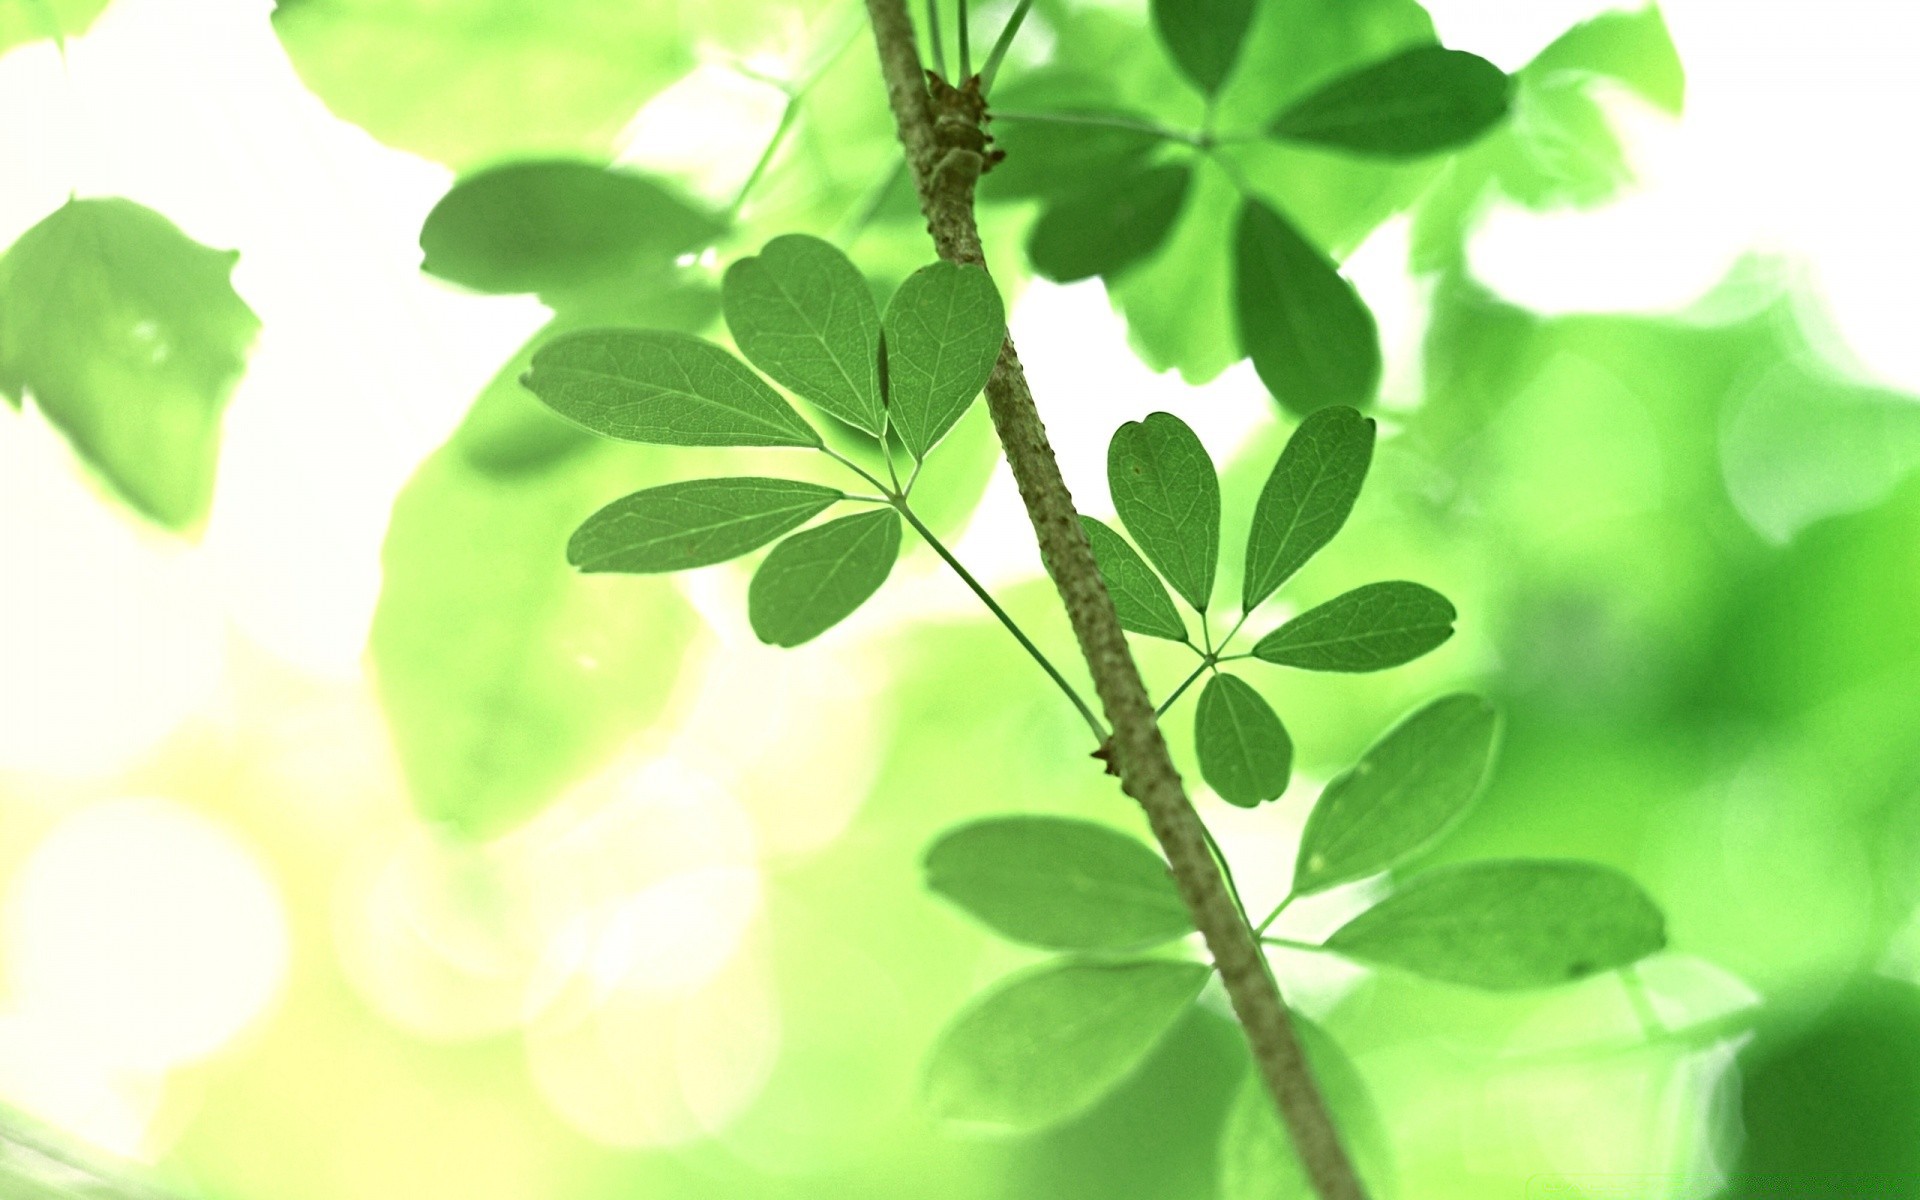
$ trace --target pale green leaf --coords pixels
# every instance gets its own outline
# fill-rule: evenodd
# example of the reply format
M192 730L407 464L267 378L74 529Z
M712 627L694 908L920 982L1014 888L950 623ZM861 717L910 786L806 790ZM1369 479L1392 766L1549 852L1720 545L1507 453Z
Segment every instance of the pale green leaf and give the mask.
M1150 636L1185 642L1189 636L1183 621L1161 581L1120 534L1098 520L1082 515L1081 521L1090 541L1096 561L1113 601L1123 629Z
M884 419L879 367L881 334L879 314L865 279L841 251L822 239L796 234L775 238L756 256L735 261L724 277L722 296L727 324L743 355L770 377L837 418L878 436Z
M1561 984L1632 964L1665 946L1664 918L1655 903L1632 879L1612 868L1589 862L1548 860L1507 860L1458 864L1415 876L1406 886L1337 930L1325 943L1329 949L1358 960L1396 968L1439 981L1492 990L1516 990Z
M1121 425L1109 442L1108 479L1113 500L1121 521L1150 562L1196 610L1205 612L1211 596L1218 557L1221 503L1218 479L1211 459L1193 431L1179 418L1164 412Z
M901 538L900 517L891 508L883 508L836 519L785 539L763 561L751 581L748 596L749 618L756 635L769 644L790 647L809 641L852 613L882 586L898 556Z
M1358 497L1372 458L1375 423L1345 405L1317 410L1304 419L1289 440L1258 499L1251 520L1243 585L1243 609L1249 611L1267 598L1339 532Z
M646 330L589 330L555 339L536 352L524 384L560 415L594 432L626 441L683 446L819 446L820 438L790 404L736 357L716 345L684 333Z
M16 46L44 39L60 42L84 33L107 4L109 0L0 0L0 55Z
M229 283L237 252L214 250L192 240L161 214L121 198L70 201L29 230L0 259L0 392L17 404L27 395L112 489L142 514L173 530L188 530L205 518L213 491L224 412L260 323Z
M1284 793L1290 776L1293 752L1291 740L1279 717L1251 686L1235 677L1217 672L1206 684L1196 707L1195 748L1202 776L1221 798L1239 807L1252 808Z
M1154 961L1111 963L1057 961L1020 973L973 1000L939 1036L927 1068L926 1094L933 1113L947 1120L1005 1131L1025 1131L1050 1125L1086 1109L1130 1075L1194 1001L1211 971L1197 963Z
M1492 757L1497 721L1494 707L1482 697L1462 694L1438 699L1409 716L1371 747L1355 766L1329 783L1309 816L1295 865L1294 891L1306 893L1370 875L1402 863L1435 842L1463 816L1477 794Z
M1195 86L1209 95L1217 91L1234 66L1254 14L1254 0L1153 0L1151 8L1154 25L1171 58Z
M925 861L928 886L1008 939L1053 950L1120 951L1153 946L1193 932L1192 922L1161 857L1134 837L1092 822L1047 816L1013 816L984 819L947 832L929 849Z
M1228 1109L1218 1148L1219 1200L1314 1200L1315 1195L1273 1101L1258 1071L1249 1071ZM1393 1171L1387 1128L1370 1092L1353 1062L1323 1028L1295 1012L1289 1015L1315 1079L1349 1155L1372 1196L1390 1196Z
M1605 12L1566 31L1531 61L1524 70L1532 76L1566 72L1605 76L1622 82L1654 104L1677 116L1684 110L1685 71L1659 5L1649 4L1635 10Z
M553 160L510 163L479 172L458 182L431 210L419 234L425 272L475 290L498 293L533 292L549 294L625 278L643 270L665 272L679 256L702 247L723 230L721 221L653 179L628 171L577 161Z
M651 573L676 571L722 562L749 552L802 525L845 495L838 489L774 478L741 477L690 481L648 489L628 495L599 510L576 530L567 546L568 561L585 572Z
M1497 66L1473 54L1431 45L1411 48L1338 77L1288 106L1268 128L1272 136L1386 158L1414 157L1454 148L1476 139L1507 114L1512 82Z
M886 384L892 425L911 454L920 459L944 436L984 388L1005 339L1005 314L1002 300L989 274L977 266L939 262L917 270L903 282L887 306L883 322Z
M1334 405L1362 406L1371 400L1379 381L1382 361L1375 319L1359 295L1321 250L1307 241L1285 217L1266 204L1250 198L1242 205L1235 238L1235 319L1242 347L1253 360L1258 376L1281 404L1299 414Z
M1096 179L1093 186L1055 203L1043 213L1030 232L1026 250L1036 272L1049 280L1070 282L1095 276L1113 277L1152 253L1165 240L1183 206L1192 175L1191 167L1182 164L1157 166L1120 176Z
M1364 585L1305 612L1261 639L1252 650L1258 658L1281 665L1320 671L1369 672L1405 664L1431 651L1451 637L1455 610L1443 596L1421 585L1397 581Z

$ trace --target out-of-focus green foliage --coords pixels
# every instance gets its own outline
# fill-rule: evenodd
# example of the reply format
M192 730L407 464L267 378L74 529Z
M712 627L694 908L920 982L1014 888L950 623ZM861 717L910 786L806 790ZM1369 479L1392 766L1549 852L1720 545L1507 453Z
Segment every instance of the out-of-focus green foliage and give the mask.
M43 39L63 40L84 33L94 20L106 7L108 0L11 0L0 6L0 54L16 46Z

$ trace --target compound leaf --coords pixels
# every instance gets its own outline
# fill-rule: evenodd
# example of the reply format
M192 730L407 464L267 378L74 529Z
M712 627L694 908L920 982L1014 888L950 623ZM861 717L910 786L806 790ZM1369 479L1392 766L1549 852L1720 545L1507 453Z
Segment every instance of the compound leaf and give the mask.
M763 560L751 582L748 595L749 618L756 635L769 644L792 648L812 639L850 615L882 586L898 555L901 538L900 518L894 510L884 508L839 518L785 539Z
M1324 790L1305 827L1295 867L1294 890L1302 894L1367 876L1401 863L1439 839L1463 815L1475 797L1490 763L1498 720L1493 706L1482 697L1460 694L1442 698L1413 713L1372 746L1354 767L1334 779Z
M883 319L886 387L893 426L914 458L922 458L965 412L986 385L1005 338L1005 306L989 274L977 266L939 262L917 270L903 282L889 303Z
M1304 613L1262 638L1253 649L1255 656L1272 663L1317 671L1369 672L1405 664L1436 648L1452 635L1455 609L1442 595L1419 584L1397 581L1371 584L1349 591Z
M1302 415L1332 405L1362 406L1372 398L1383 368L1376 323L1370 310L1329 259L1274 208L1251 198L1242 204L1235 235L1234 268L1235 321L1243 350L1250 356L1263 383L1283 406Z
M567 546L568 562L585 572L655 573L683 570L722 562L746 553L805 523L845 495L836 488L760 476L685 481L632 493L601 508L575 531Z
M0 260L0 392L17 404L29 393L44 416L67 437L77 452L129 505L170 530L187 530L203 520L211 503L224 412L260 322L229 283L237 252L217 251L190 239L163 215L123 198L71 200L22 235Z
M1151 7L1155 27L1172 60L1195 86L1209 95L1217 92L1239 57L1240 49L1254 15L1254 0L1154 0Z
M1357 499L1369 467L1374 443L1375 424L1348 406L1320 409L1305 418L1290 438L1257 501L1251 520L1243 585L1243 609L1249 611L1275 591L1339 532Z
M1409 158L1454 148L1477 138L1507 114L1512 89L1509 77L1491 62L1470 53L1430 45L1413 48L1346 73L1289 105L1268 128L1272 136L1386 158Z
M1059 961L1022 972L976 998L940 1035L927 1067L926 1094L933 1113L948 1120L1007 1131L1031 1130L1058 1122L1087 1108L1131 1074L1195 1000L1211 971L1197 963L1158 961L1108 963Z
M1108 483L1119 518L1149 560L1194 609L1204 612L1210 600L1218 557L1221 499L1215 467L1197 436L1180 418L1161 412L1121 426L1109 441Z
M1239 807L1252 808L1284 793L1291 773L1292 741L1278 716L1252 687L1234 676L1215 673L1202 692L1196 708L1195 745L1202 776L1221 798Z
M1095 276L1112 277L1151 254L1166 238L1182 208L1192 176L1191 167L1181 164L1152 167L1111 180L1057 202L1046 210L1032 228L1027 245L1028 255L1038 275L1059 282L1070 282Z
M685 333L647 330L589 330L554 339L536 353L523 383L557 413L594 432L626 441L683 446L820 446L820 437L797 412L753 371L721 347Z
M1440 981L1493 990L1516 990L1557 985L1631 964L1665 946L1664 919L1658 907L1634 881L1617 870L1594 863L1545 859L1462 863L1416 876L1407 886L1338 929L1326 942L1328 948L1355 959L1397 968Z
M770 240L759 255L734 262L723 279L722 299L726 321L737 345L748 360L778 382L835 417L877 436L882 431L884 418L880 374L880 317L867 283L853 263L832 244L807 235L787 235Z
M1104 523L1083 515L1081 521L1090 541L1097 564L1113 600L1122 627L1129 631L1176 641L1188 641L1188 632L1164 585L1126 540Z
M1009 816L978 821L947 832L929 849L925 861L928 886L1008 939L1053 950L1118 951L1150 947L1191 933L1194 928L1161 857L1136 839L1111 828L1085 821L1046 816Z

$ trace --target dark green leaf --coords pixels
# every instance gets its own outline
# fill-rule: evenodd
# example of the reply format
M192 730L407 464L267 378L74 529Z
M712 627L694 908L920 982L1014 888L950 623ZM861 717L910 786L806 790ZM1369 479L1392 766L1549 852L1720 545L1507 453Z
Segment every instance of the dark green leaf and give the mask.
M592 431L623 440L666 445L782 446L811 447L820 445L819 435L761 378L727 351L699 338L676 332L632 330L592 330L557 338L536 352L524 384L556 412Z
M807 483L769 478L743 477L689 481L648 489L628 495L599 510L575 531L567 547L568 562L586 572L658 573L711 565L742 555L799 526L844 497L840 490Z
M1288 106L1268 128L1272 136L1388 158L1414 157L1457 147L1478 137L1507 114L1512 82L1497 66L1473 54L1431 45L1416 47L1342 75Z
M949 899L1008 939L1053 950L1118 951L1148 947L1190 934L1194 928L1162 858L1140 841L1108 827L1084 821L1044 816L1016 816L985 819L950 831L931 847L925 861L929 889Z
M1242 347L1252 358L1261 380L1285 407L1300 414L1335 405L1363 406L1372 398L1381 373L1381 354L1374 317L1356 291L1319 249L1307 241L1279 211L1251 198L1242 205L1235 240L1235 319Z
M901 537L900 518L892 509L884 508L840 518L789 537L768 554L751 581L748 597L750 623L758 636L769 644L790 647L809 641L851 614L883 585L898 555Z
M922 458L965 412L986 385L1005 337L1005 307L990 276L980 267L941 262L917 270L904 281L887 306L884 323L886 377L892 425L915 458Z
M993 92L995 147L1005 154L981 179L979 191L982 200L1061 199L1086 191L1088 180L1114 177L1136 171L1144 159L1163 144L1150 130L1151 118L1117 106L1112 81L1085 74L1046 69L1006 76ZM1032 119L1023 114L1039 114L1067 119Z
M107 0L10 0L0 4L0 55L18 45L48 38L65 39L83 34L107 4Z
M1290 776L1293 752L1290 737L1277 715L1251 686L1234 676L1217 673L1207 682L1196 708L1195 745L1202 776L1221 798L1239 807L1252 808L1284 793Z
M839 419L878 436L884 419L879 369L880 318L867 283L848 258L830 243L806 235L787 235L770 240L760 255L736 261L725 274L722 293L726 321L743 355L769 376Z
M1370 875L1401 863L1432 844L1457 822L1473 801L1490 763L1497 723L1494 707L1482 697L1461 694L1441 698L1411 715L1370 748L1355 767L1335 778L1323 792L1306 825L1296 862L1293 890L1306 893Z
M1407 582L1382 582L1357 588L1303 613L1258 641L1252 653L1268 662L1310 670L1352 672L1377 671L1411 662L1449 639L1456 610L1443 596L1421 585Z
M1218 481L1212 461L1195 433L1179 418L1164 412L1151 414L1144 421L1124 423L1110 439L1107 477L1118 516L1148 559L1196 611L1206 611L1217 567L1221 505Z
M1151 7L1154 24L1171 58L1194 85L1207 94L1217 92L1234 65L1254 14L1254 0L1153 0Z
M1170 231L1182 207L1191 179L1191 169L1184 164L1154 167L1114 179L1055 203L1042 214L1030 233L1026 250L1038 275L1060 282L1069 282L1094 276L1115 276L1159 247Z
M260 322L229 284L237 252L213 250L192 240L162 215L124 199L72 200L23 234L0 260L0 392L16 403L30 394L43 414L121 497L151 519L173 530L191 529L205 517L211 500L225 410Z
M1289 440L1258 499L1251 520L1243 585L1243 609L1249 611L1268 597L1338 533L1358 497L1370 463L1375 433L1374 423L1347 406L1337 406L1316 411L1304 419Z
M1219 1200L1311 1200L1314 1194L1287 1132L1258 1071L1250 1071L1228 1110L1218 1146ZM1323 1028L1295 1012L1290 1016L1314 1076L1347 1149L1373 1196L1391 1196L1391 1158L1385 1124L1370 1092L1353 1062Z
M948 1120L1010 1132L1044 1127L1084 1110L1133 1072L1197 996L1211 971L1196 963L1156 961L1097 963L1063 961L1045 964L1015 976L976 998L940 1035L927 1069L927 1097L934 1114Z
M502 475L472 462L456 442L433 455L408 484L394 507L382 558L383 581L369 642L372 672L414 804L424 816L475 837L491 836L518 824L555 798L567 784L599 766L661 709L675 681L696 617L675 589L576 573L559 554L568 534L604 495L634 480L635 462L607 443L597 441L556 460Z
M1657 906L1633 880L1613 868L1577 861L1512 860L1458 864L1416 876L1408 885L1339 929L1325 943L1330 949L1356 959L1397 968L1440 981L1493 990L1515 990L1560 984L1631 964L1665 946L1664 920Z
M1178 641L1188 641L1187 630L1164 585L1124 538L1101 521L1082 515L1081 520L1090 541L1096 561L1113 601L1123 629L1149 636Z
M722 231L723 223L652 179L630 172L577 161L513 162L474 174L455 185L431 210L419 235L425 272L484 293L561 292L625 277L646 269L665 271L679 255L699 249Z

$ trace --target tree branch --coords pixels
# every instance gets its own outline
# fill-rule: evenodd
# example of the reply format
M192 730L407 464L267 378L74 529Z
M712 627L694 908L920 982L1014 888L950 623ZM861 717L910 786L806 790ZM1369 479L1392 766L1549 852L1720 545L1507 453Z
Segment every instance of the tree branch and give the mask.
M1365 1200L1365 1192L1342 1145L1265 957L1209 852L1206 833L1182 786L1035 405L1011 337L1007 338L986 389L989 409L1035 531L1044 564L1061 597L1112 729L1113 760L1125 792L1139 802L1170 864L1176 884L1215 962L1264 1083L1276 1103L1304 1170L1321 1200ZM937 252L946 260L985 266L974 210L974 185L988 163L985 107L975 80L954 88L923 72L904 0L866 0L891 108Z

